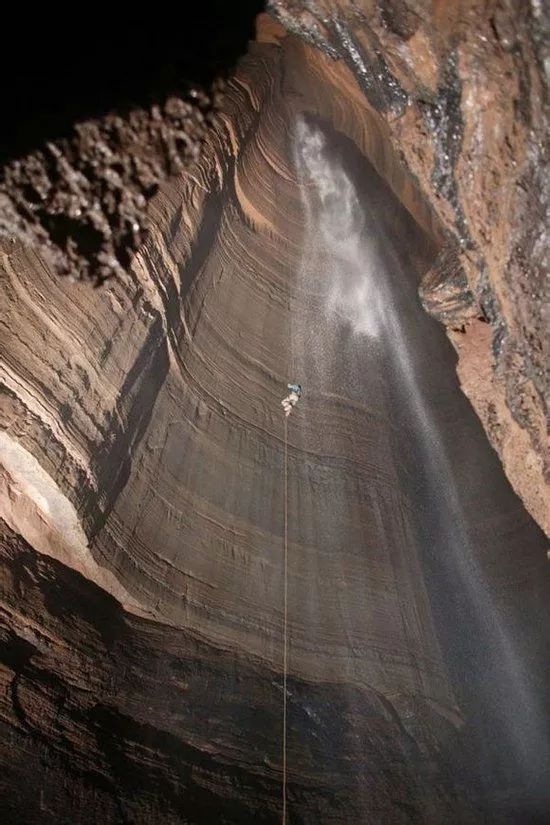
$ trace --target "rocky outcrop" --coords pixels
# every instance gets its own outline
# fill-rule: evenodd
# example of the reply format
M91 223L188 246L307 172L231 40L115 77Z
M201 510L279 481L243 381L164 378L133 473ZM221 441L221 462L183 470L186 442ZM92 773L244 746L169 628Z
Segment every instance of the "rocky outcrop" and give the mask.
M124 271L147 231L147 205L164 180L193 166L223 96L224 78L231 73L254 31L254 18L261 6L258 0L243 0L235 10L219 0L212 0L189 15L185 7L163 8L160 3L148 18L113 8L101 11L83 22L54 7L32 13L14 3L5 13L2 24L7 36L23 43L20 70L15 71L6 49L0 57L0 73L11 80L5 84L2 102L4 122L9 123L0 147L0 236L34 246L59 275L90 281L95 285Z
M120 276L143 241L147 227L146 206L162 182L196 161L202 144L222 95L222 83L217 83L210 96L200 89L192 89L186 96L171 96L160 106L155 104L146 109L136 107L126 116L111 114L75 125L74 136L48 142L45 147L5 165L0 183L0 235L38 248L58 274L99 283L112 276Z
M474 406L515 490L539 523L550 534L550 497L547 429L549 386L547 247L548 204L547 105L547 19L543 4L493 1L484 5L466 2L433 4L417 0L312 1L270 0L270 8L282 23L339 64L345 64L356 78L363 93L384 123L389 142L438 218L445 236L444 255L424 281L421 291L426 308L445 324L459 355L459 370L462 386Z
M397 160L386 118L368 100L349 67L308 46L264 17L258 38L228 89L225 107L196 169L164 186L151 206L149 236L125 274L97 290L59 278L36 252L17 244L4 244L0 269L4 304L2 382L2 582L1 712L4 810L13 821L21 816L23 787L28 822L277 822L280 812L283 479L284 433L279 401L288 377L300 369L310 384L289 428L290 622L289 681L289 804L292 820L306 822L382 821L392 823L520 821L544 809L544 719L548 596L543 537L514 496L455 378L455 356L442 331L416 301L417 285L438 256L457 272L446 225L423 197L418 182ZM459 540L434 503L442 498L414 436L415 422L387 355L351 338L346 321L316 326L319 281L303 285L306 216L294 137L299 118L316 125L353 180L380 236L392 239L380 252L384 272L393 274L421 384L455 474ZM315 345L339 358L330 387L315 380Z

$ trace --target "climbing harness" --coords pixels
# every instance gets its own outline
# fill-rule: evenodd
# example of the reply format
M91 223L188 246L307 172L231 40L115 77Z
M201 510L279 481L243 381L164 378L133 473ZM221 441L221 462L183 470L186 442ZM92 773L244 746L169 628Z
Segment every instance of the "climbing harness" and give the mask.
M284 568L283 627L283 730L282 753L282 825L286 825L287 791L287 693L288 649L288 416L302 395L302 387L297 384L287 384L290 394L281 402L285 414L284 423L284 550L283 564Z

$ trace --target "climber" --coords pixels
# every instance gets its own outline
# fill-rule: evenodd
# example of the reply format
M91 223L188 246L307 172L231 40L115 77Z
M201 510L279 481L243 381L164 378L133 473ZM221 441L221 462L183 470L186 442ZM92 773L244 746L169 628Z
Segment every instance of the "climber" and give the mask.
M301 385L297 384L288 384L287 387L290 392L288 396L283 399L281 403L283 407L285 415L288 417L293 408L297 403L302 394L302 390Z

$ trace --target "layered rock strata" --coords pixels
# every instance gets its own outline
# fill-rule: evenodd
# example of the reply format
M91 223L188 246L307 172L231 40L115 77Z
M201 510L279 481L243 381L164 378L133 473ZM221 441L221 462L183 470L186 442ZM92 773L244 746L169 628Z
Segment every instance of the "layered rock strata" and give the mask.
M446 231L392 151L386 122L368 101L349 70L267 22L229 87L227 106L195 171L165 187L152 206L150 236L125 275L98 291L60 280L34 251L8 245L2 255L4 361L2 367L3 664L2 723L6 734L3 807L13 818L21 809L21 787L41 775L28 807L28 821L277 822L280 806L283 476L283 427L279 401L288 378L300 369L308 394L292 419L289 440L290 585L289 800L294 821L478 822L481 816L513 820L540 805L537 762L531 791L521 770L505 802L498 795L510 778L510 764L500 764L486 731L507 732L513 696L510 673L491 646L495 634L473 610L480 592L490 601L532 668L525 696L542 701L548 594L542 537L503 478L498 464L455 380L453 353L440 328L422 312L415 298L418 283L446 242ZM468 592L436 513L400 385L362 340L351 349L347 325L337 322L328 331L334 352L349 352L344 382L316 383L307 338L296 344L296 328L312 329L316 323L315 285L302 282L306 217L293 136L300 117L317 125L354 179L383 236L392 235L383 265L403 284L399 303L407 316L423 387L450 458L466 517L469 543L464 555L482 588Z
M342 66L346 65L383 124L388 140L438 218L446 238L441 258L424 280L421 291L426 309L445 324L459 355L458 368L463 389L474 406L510 480L536 520L550 534L550 503L548 431L550 295L548 291L548 155L546 138L548 119L548 14L539 2L433 3L420 0L363 0L359 3L346 0L313 0L306 4L292 0L271 0L269 7L284 25Z

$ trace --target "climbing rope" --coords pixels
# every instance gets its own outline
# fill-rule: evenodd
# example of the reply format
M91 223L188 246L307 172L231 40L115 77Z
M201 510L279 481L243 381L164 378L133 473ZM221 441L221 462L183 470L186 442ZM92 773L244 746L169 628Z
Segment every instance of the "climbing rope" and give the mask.
M288 655L288 417L299 400L302 394L301 384L286 384L290 394L281 401L285 416L284 421L284 599L283 624L284 628L283 637L283 721L282 754L282 825L286 825L287 797L287 687Z
M288 632L288 603L287 599L288 591L288 420L285 415L284 424L284 563L284 580L283 657L283 730L282 753L282 825L286 825L286 813L287 757L287 656L288 642L287 638Z

